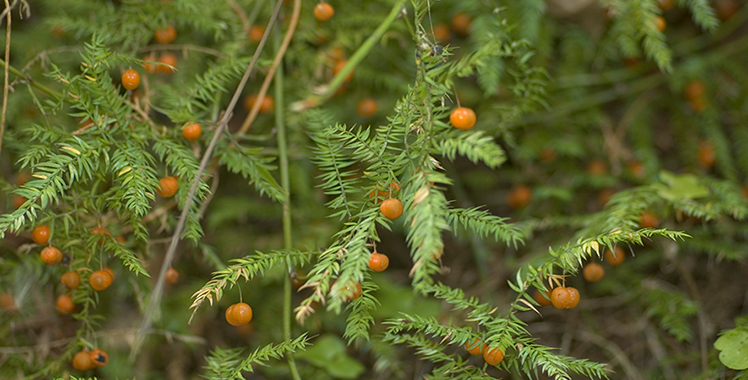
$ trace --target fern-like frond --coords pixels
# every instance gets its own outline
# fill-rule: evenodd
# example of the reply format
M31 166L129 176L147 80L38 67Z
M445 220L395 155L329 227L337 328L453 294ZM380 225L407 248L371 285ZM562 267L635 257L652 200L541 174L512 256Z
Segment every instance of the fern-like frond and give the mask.
M496 240L516 247L524 242L525 234L517 225L504 223L509 218L503 218L492 215L487 211L476 207L467 209L459 208L449 209L447 215L447 222L451 225L453 230L457 230L459 225L483 238L491 236Z

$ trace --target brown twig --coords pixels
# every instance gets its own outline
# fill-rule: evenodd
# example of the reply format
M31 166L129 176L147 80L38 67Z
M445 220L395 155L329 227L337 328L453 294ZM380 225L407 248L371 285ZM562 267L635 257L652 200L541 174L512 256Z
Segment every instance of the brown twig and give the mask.
M41 51L25 65L21 68L20 72L25 72L37 61L47 57L51 54L62 52L78 51L81 50L80 47L72 46L63 46Z
M257 98L249 114L243 123L238 133L240 135L245 134L255 119L258 113L273 77L284 56L289 45L299 19L300 10L299 7L295 7L289 26L289 28L276 55L272 65L267 73ZM263 40L270 32L270 24L263 36Z
M613 359L612 361L617 361L621 366L626 374L626 378L636 380L644 380L644 377L622 349L615 343L597 334L587 331L582 330L578 332L577 337L581 340L597 345L607 351L612 355Z
M220 180L219 182L218 170L219 164L216 160L213 167L209 171L213 180L211 186L211 188L206 198L202 203L197 214L197 218L201 219L205 211L209 205L217 190Z
M706 376L708 372L707 330L709 326L706 314L703 310L703 305L698 287L695 280L690 271L685 268L681 260L676 259L678 247L677 243L670 242L665 245L665 250L670 252L665 255L670 257L673 264L682 277L685 281L693 300L697 306L697 313L699 337L699 342L701 358L700 365L701 363L702 374Z
M253 71L261 53L265 46L269 33L265 33L244 74L218 124L215 132L201 159L200 165L191 186L167 251L143 318L140 329L132 346L131 359L136 355L142 345L146 332L150 327L153 318L158 309L163 291L166 273L172 264L181 235L186 223L187 217L191 211L191 205L196 194L202 175L205 171L210 160L214 149L219 139L226 129L227 125L233 114L234 109L249 78ZM284 0L278 0L269 21L266 30L270 30L277 18ZM294 27L289 28L289 34L292 34Z
M5 65L4 70L3 96L2 109L2 114L0 118L0 150L1 152L5 128L5 124L7 115L7 108L9 88L9 69L8 65ZM6 37L4 61L9 63L11 31L11 7L8 0L4 0L6 8L6 16L7 20L6 31Z

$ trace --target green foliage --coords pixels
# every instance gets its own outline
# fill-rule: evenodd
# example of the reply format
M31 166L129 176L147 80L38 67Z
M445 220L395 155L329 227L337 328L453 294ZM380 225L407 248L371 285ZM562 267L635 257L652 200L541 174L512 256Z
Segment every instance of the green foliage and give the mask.
M304 349L309 343L309 338L303 334L290 341L280 343L276 345L270 344L257 349L250 353L246 353L244 349L223 349L217 348L207 357L208 371L204 376L208 379L246 379L242 373L243 371L254 372L254 367L266 365L270 359L279 359L286 353Z
M743 324L733 329L722 332L720 337L714 343L714 348L719 351L719 360L727 367L736 370L743 370L748 369L748 361L745 354L748 349L748 331L746 331L745 321L743 317Z
M642 296L644 303L647 307L647 314L658 319L661 327L680 341L691 341L693 334L688 318L697 314L698 309L696 304L679 292L668 291L654 287L645 287Z
M296 24L292 1L282 6L277 25L267 26L268 44L261 51L251 28L266 26L274 1L232 0L207 4L196 0L57 1L21 2L34 18L12 12L7 108L4 104L0 188L14 204L0 214L0 294L1 378L68 377L74 353L102 347L110 352L111 363L90 373L107 377L196 377L239 380L256 371L266 378L322 379L387 378L472 379L513 378L746 378L744 320L717 338L705 321L723 328L725 316L743 307L726 289L743 289L748 188L741 186L748 174L745 61L747 7L727 19L722 1L676 0L674 11L657 0L602 0L576 11L565 1L332 1L335 17L320 22L305 1ZM244 109L227 107L233 98L260 92L262 78L273 70L274 112L248 119ZM543 308L536 293L560 286L577 287L582 300L574 311ZM582 268L616 248L624 248L626 263L605 265L606 276L597 283L583 283ZM224 308L238 299L253 305L252 323L238 327L225 324ZM497 367L469 357L464 345L477 340L506 354ZM474 131L456 130L447 119L457 106L472 108L478 116ZM89 281L92 272L106 268L116 273L109 289L94 292ZM65 260L54 267L37 257L45 244L61 248ZM383 199L401 200L404 215L391 221L379 210ZM137 91L120 88L120 74L130 67L142 74ZM162 177L175 176L180 187L172 200L157 195ZM53 306L58 295L71 295L76 308L72 315L58 315ZM390 269L374 274L368 265L373 252L388 254ZM52 229L49 244L32 243L30 231L43 223ZM175 42L153 43L154 32L169 25L179 32ZM205 135L196 141L183 139L181 126L198 121ZM150 336L131 356L112 342ZM59 281L67 270L80 274L81 286L67 290ZM177 55L174 70L147 72L141 68L160 67L165 53ZM356 102L371 98L379 105L374 115L356 113ZM510 191L519 187L530 189L527 204L518 209ZM245 89L238 88L255 51L260 57ZM165 285L157 275L168 267L178 270L179 281ZM162 316L146 315L148 302L162 303ZM129 328L141 319L157 321L140 331ZM354 75L345 81L339 70L347 61ZM164 257L172 241L179 242L173 260ZM446 27L458 13L469 25ZM282 42L292 22L296 29L288 46ZM94 227L107 227L106 235L92 234ZM645 324L647 343L637 341ZM272 63L279 53L285 54L277 68ZM642 352L633 355L621 341Z

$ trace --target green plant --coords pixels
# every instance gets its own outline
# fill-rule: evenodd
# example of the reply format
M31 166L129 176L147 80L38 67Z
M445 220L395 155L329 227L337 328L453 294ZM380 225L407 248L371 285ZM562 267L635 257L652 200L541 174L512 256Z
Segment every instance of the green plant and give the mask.
M260 377L301 379L678 378L744 378L741 312L746 237L748 157L745 106L748 90L746 63L748 11L728 0L472 1L383 0L358 2L321 2L245 0L202 2L196 0L18 1L6 3L3 101L0 125L1 190L8 196L0 221L2 258L0 265L1 378L42 378L75 375L147 379L168 377L234 379L255 371ZM584 263L605 257L613 266L599 282L585 283ZM62 288L73 307L65 317L47 312ZM125 70L139 72L139 84L121 75ZM30 229L50 225L45 238ZM68 272L89 281L77 287ZM362 99L377 99L365 109L357 107ZM132 347L113 345L124 336ZM33 323L38 314L56 320ZM549 303L572 311L540 307Z

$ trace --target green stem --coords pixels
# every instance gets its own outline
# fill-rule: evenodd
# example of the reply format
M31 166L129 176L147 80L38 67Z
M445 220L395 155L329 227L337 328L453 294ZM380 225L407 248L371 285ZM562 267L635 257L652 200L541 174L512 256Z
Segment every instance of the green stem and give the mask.
M289 166L285 124L284 115L284 75L283 66L281 63L276 71L274 81L275 99L277 103L275 110L280 168L281 184L284 194L284 200L282 210L282 219L284 242L284 249L292 249L292 241L291 204L289 172ZM291 301L292 289L290 275L284 277L283 318L283 329L284 341L291 341ZM297 369L293 353L290 352L286 355L290 372L295 380L301 379ZM275 44L276 51L279 51L281 38L279 32L279 28L275 28ZM286 259L290 272L291 268L290 260Z
M28 82L33 86L46 93L60 100L63 100L63 95L52 89L36 82L32 79L17 69L12 66L8 65L9 72L19 77ZM0 59L0 64L4 69L6 66L6 62Z
M297 112L318 106L333 96L345 81L345 79L353 70L366 56L396 20L407 0L398 0L386 18L377 28L374 32L360 47L353 55L348 62L338 74L332 80L323 94L319 96L311 96L304 100L300 101L299 105L292 106L292 110Z

